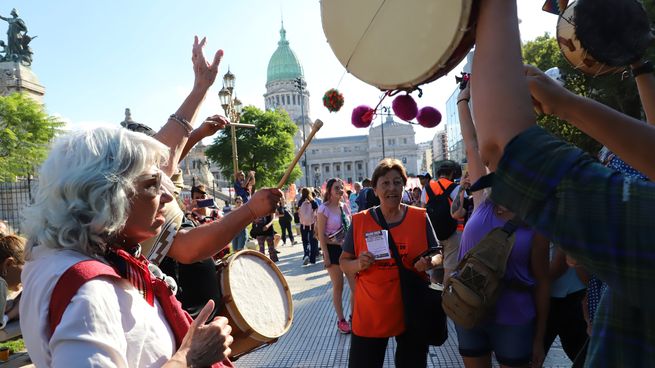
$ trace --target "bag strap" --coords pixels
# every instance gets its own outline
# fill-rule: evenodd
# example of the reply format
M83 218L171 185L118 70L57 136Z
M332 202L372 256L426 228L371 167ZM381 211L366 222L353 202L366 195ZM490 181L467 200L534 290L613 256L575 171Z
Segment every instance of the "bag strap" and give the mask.
M397 263L400 271L401 268L410 271L405 267L399 254L399 252L392 235L387 222L386 221L379 206L375 207L375 212L378 218L377 220L383 229L387 230L389 244L392 255ZM371 215L372 217L372 212Z
M443 187L443 186L438 179L437 182L438 184L442 190L443 193L441 194L447 195L445 196L450 197L450 195L455 188L455 183L453 182L446 188Z
M54 288L50 299L49 308L48 319L50 335L52 335L60 322L63 314L80 287L90 280L101 276L105 276L120 279L121 277L114 268L97 260L86 260L77 263L65 271L60 277Z
M432 199L436 198L436 195L432 189L430 184L431 184L432 179L426 184L425 188L428 199L428 200L426 203L431 201ZM438 181L437 182L438 184Z
M347 232L349 227L347 222L345 212L343 209L343 205L346 205L344 204L340 204L341 219L343 230L344 228L344 232Z

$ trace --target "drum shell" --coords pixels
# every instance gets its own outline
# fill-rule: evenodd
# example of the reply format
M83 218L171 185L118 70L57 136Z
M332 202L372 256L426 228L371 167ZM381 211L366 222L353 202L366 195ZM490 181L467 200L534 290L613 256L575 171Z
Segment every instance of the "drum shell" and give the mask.
M291 293L287 283L278 267L269 259L260 253L252 250L242 250L232 255L220 263L217 272L217 277L221 288L222 302L218 315L227 317L232 330L231 334L234 340L231 346L231 353L230 358L234 360L260 347L274 343L290 329L293 319L293 306ZM266 263L277 275L282 285L288 301L289 310L288 312L289 316L284 329L281 333L275 336L269 336L260 331L257 331L249 325L239 310L234 301L230 284L230 265L236 257L246 256L257 257Z

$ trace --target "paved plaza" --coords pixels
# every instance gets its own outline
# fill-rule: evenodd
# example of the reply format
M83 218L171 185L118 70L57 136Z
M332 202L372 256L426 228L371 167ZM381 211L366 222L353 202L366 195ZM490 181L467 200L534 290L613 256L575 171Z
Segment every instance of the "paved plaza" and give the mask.
M332 307L329 279L321 261L315 265L302 268L302 245L278 247L281 252L279 266L289 284L293 296L294 306L294 320L290 331L275 344L262 348L243 357L235 363L238 367L347 367L350 337L339 333L336 328L336 317ZM455 327L449 323L449 338L443 346L430 348L429 367L464 367L457 349ZM557 340L551 349L543 367L570 367L571 363L564 353ZM385 367L394 367L393 360L394 340L390 339L385 360ZM348 291L344 295L344 300L348 302Z
M321 261L315 265L302 268L302 246L297 244L293 246L285 246L278 248L281 252L278 265L285 276L292 292L294 304L294 320L290 331L276 343L253 352L236 361L235 365L242 368L267 367L285 368L290 367L347 367L350 337L339 333L336 328L336 318L332 306L329 279ZM443 346L430 348L429 367L457 368L463 366L457 347L455 330L452 321L449 325L449 338ZM558 339L551 349L543 367L570 367L571 363L564 353ZM26 353L13 354L11 361L0 365L10 367L32 367ZM394 367L393 360L394 341L390 338L384 367ZM348 305L349 293L345 292L344 305Z

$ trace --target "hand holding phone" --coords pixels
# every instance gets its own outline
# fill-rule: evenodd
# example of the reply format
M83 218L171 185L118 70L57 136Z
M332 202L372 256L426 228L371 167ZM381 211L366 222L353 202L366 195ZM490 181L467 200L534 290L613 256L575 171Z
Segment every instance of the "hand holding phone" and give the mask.
M197 200L196 203L198 208L210 207L215 206L215 203L213 199L211 198L207 199Z
M425 251L420 255L413 260L413 264L417 263L419 260L425 257L430 257L430 258L440 253L442 249L438 247L434 247L436 248L430 248Z

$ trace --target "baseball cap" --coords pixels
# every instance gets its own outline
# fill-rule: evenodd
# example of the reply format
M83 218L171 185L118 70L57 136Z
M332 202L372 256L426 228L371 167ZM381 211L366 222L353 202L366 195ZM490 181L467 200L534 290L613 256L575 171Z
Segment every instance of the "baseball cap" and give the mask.
M431 176L429 172L424 172L416 176L419 177L431 178Z

